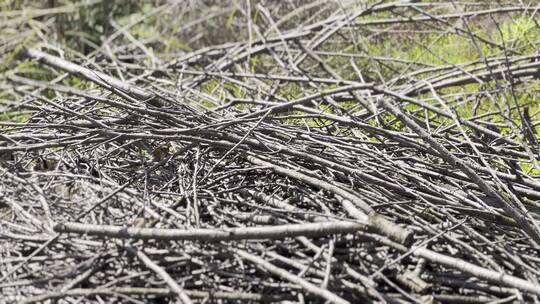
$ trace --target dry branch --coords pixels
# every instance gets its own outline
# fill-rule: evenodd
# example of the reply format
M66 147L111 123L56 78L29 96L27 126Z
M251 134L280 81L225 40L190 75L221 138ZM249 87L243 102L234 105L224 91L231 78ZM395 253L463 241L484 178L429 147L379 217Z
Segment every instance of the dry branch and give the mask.
M275 266L270 263L259 257L242 250L236 250L235 253L243 259L255 264L260 267L293 283L297 284L310 293L314 294L325 299L331 303L345 304L350 303L344 299L334 294L326 289L319 287L285 270Z
M179 299L182 304L193 304L188 294L185 293L182 287L180 287L178 283L161 267L151 260L145 253L138 249L133 247L128 246L126 249L132 254L136 255L147 267L153 271L166 282L170 289Z
M326 236L334 234L353 234L365 228L367 225L354 221L338 221L334 222L325 222L256 227L207 229L186 229L188 230L174 229L142 228L112 226L104 225L92 225L77 223L59 223L54 225L54 231L61 233L74 233L91 235L101 237L123 238L151 240L173 240L178 241L189 240L211 242L223 241L244 240L282 239L286 238L300 236L311 237L317 237Z
M112 88L126 93L136 98L148 101L155 97L155 95L135 86L98 71L92 70L61 58L43 52L32 48L26 48L21 51L21 56L34 60L54 68L60 69L72 74L80 76L97 84L98 85L107 89Z
M352 193L339 187L326 182L322 180L311 177L296 171L291 170L275 164L270 163L255 157L250 156L247 159L254 164L270 168L279 174L296 178L313 186L321 188L334 193L344 198L343 202L346 204L349 202L348 207L345 208L353 218L360 221L369 223L370 226L397 241L407 245L411 243L413 236L412 232L397 225L384 218L383 216L377 214L368 204ZM359 207L362 211L358 210Z
M473 276L485 279L491 282L512 287L518 290L532 293L533 294L540 295L540 285L514 276L480 267L462 260L443 255L424 248L417 248L419 249L414 249L413 254L429 260L434 263L441 264L468 273Z
M85 289L79 288L61 292L52 292L37 296L27 298L20 300L20 304L40 303L47 300L60 299L73 296L91 296L102 295L112 297L120 295L141 295L161 297L167 297L172 295L172 293L169 289L159 288L129 287L117 287L113 288L107 288ZM218 299L229 300L250 301L268 303L289 299L285 296L274 296L254 293L234 292L210 291L184 290L185 294L191 298L206 299Z

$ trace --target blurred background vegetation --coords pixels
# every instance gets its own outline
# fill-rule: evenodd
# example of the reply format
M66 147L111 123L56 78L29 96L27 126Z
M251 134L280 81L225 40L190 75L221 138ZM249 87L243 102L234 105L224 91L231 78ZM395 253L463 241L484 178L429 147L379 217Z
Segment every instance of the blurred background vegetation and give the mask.
M336 14L349 13L352 7L373 5L381 1L140 1L129 0L109 1L90 0L86 1L31 1L7 0L0 3L0 101L2 109L1 119L23 121L29 117L26 112L10 107L18 102L13 85L6 78L10 75L21 75L32 79L50 81L61 76L58 72L28 60L17 60L17 54L24 47L36 47L46 49L51 53L77 61L92 58L87 66L106 59L110 64L95 67L121 79L114 61L126 66L137 64L130 73L143 73L147 70L158 70L167 62L205 48L219 48L235 42L255 41L269 34L275 35L296 29L299 33L307 24L314 24ZM396 9L357 17L356 26L344 30L345 34L336 35L316 50L326 65L324 69L311 59L304 60L300 68L315 76L328 77L328 68L345 80L358 80L358 74L350 60L361 70L364 81L379 83L404 83L413 78L417 81L434 77L444 68L473 69L484 65L486 58L525 57L534 55L538 51L540 28L535 10L519 10L468 18L449 18L438 24L431 22L392 22L392 20L426 16L423 12ZM527 86L516 86L512 93L493 94L492 98L478 104L470 101L481 88L479 84L470 84L442 89L443 94L461 96L455 100L457 114L466 118L482 114L500 132L511 132L508 128L497 124L511 122L517 126L521 125L521 116L515 105L527 106L533 118L539 113L540 81L527 81ZM513 2L499 2L496 7L492 1L432 3L430 13L441 15L516 6ZM246 89L236 83L209 78L201 85L202 91L219 99L246 97ZM283 70L276 66L270 53L260 52L250 57L245 69L253 73L270 74L283 74ZM302 88L292 83L278 86L277 94L288 99L298 98L304 95ZM94 85L80 78L64 75L61 82L77 88L96 89ZM523 8L538 5L537 1L519 2ZM421 95L426 101L436 103L429 92ZM297 55L303 50L299 48L283 50ZM342 106L346 108L354 107L354 102L343 101ZM205 100L200 103L207 108L216 105ZM406 108L410 111L420 110L412 104ZM510 107L505 116L500 114L502 109ZM41 94L53 94L47 90L43 90ZM515 103L509 107L509 98ZM219 59L208 56L206 60ZM201 69L201 65L192 68Z

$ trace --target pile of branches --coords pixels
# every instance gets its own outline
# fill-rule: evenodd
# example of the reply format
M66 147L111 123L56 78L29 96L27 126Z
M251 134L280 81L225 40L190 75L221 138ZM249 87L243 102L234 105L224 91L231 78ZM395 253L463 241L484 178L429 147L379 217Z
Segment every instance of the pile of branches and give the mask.
M122 28L108 38L102 51L84 57L44 42L17 48L15 63L31 63L55 73L56 78L44 81L19 73L6 73L4 87L13 98L2 104L2 112L26 115L25 121L0 120L0 289L5 301L21 303L51 302L184 303L272 302L303 303L487 303L538 302L540 294L540 182L534 173L540 171L535 114L511 97L530 86L540 74L540 55L524 56L501 44L503 54L462 65L427 66L398 59L324 51L350 40L356 31L388 31L419 26L445 27L474 40L466 18L492 18L513 12L526 13L539 8L525 6L496 8L474 5L456 13L436 14L440 5L403 2L350 6L345 11L322 3L283 4L271 12L261 3L251 6L238 8L249 21L256 10L269 26L268 32L249 22L250 39L202 47L165 60L147 52L153 41L139 41ZM368 80L356 57L366 58L377 66L408 65L406 72ZM476 114L477 107L503 97L507 106L491 113ZM307 12L317 18L302 17L293 28L281 28L281 21ZM183 5L166 3L151 12L163 14L173 12ZM345 58L343 70L337 70L327 62L334 57ZM468 105L476 110L470 117L458 116L459 108ZM475 92L454 90L469 84L480 84ZM68 85L75 80L88 82L85 89ZM199 22L209 22L224 15L211 14ZM114 43L121 36L128 36L129 44ZM55 13L44 11L39 17L53 18ZM197 21L182 30L190 34ZM263 63L251 69L255 57ZM151 56L151 67L143 62ZM531 165L527 173L522 163ZM513 123L516 114L521 124Z

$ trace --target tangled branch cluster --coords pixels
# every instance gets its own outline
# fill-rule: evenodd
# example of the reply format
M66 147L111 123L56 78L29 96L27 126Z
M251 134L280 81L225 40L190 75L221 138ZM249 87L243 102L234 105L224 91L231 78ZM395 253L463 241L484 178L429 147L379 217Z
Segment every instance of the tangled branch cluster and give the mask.
M279 20L293 17L258 4L255 8L270 26L267 32L249 23L250 40L207 46L166 60L144 52L152 41L115 45L111 35L108 55L78 57L47 44L20 49L18 62L32 62L55 72L58 78L43 82L18 73L5 74L15 100L3 105L5 111L17 111L29 117L26 121L1 120L0 140L0 290L7 302L33 303L50 299L90 302L251 302L412 303L490 303L496 300L538 302L540 267L540 183L534 173L539 171L535 114L511 97L531 86L540 74L540 56L519 54L510 47L487 41L502 50L502 56L485 57L465 65L428 66L403 60L334 51L366 28L373 32L412 28L421 21L478 40L468 26L467 19L530 12L534 7L473 7L457 13L431 14L436 4L396 3L358 6L333 14L319 3L280 8L300 14L303 9L317 17L301 19L303 23L282 31ZM395 65L408 68L367 80L365 70L376 66L392 70ZM480 111L485 103L501 101L507 106L491 112ZM88 82L87 90L67 85L67 78ZM480 88L472 93L457 89L475 83ZM339 70L328 62L338 57L345 67ZM458 113L466 105L474 110L468 118ZM179 4L164 4L158 12L174 10ZM356 60L361 57L373 65L359 66ZM150 55L153 67L144 66L143 59ZM130 34L118 28L118 36Z

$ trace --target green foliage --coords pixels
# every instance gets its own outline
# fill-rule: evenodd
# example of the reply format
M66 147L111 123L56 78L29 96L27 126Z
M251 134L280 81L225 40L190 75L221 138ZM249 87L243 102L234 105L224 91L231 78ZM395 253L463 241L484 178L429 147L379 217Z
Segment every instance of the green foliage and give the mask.
M115 30L108 20L116 20L134 13L141 9L139 1L131 0L118 0L116 1L102 1L90 6L82 6L78 9L77 14L61 15L57 23L57 31L60 35L59 39L65 40L66 44L84 54L92 52L96 46L100 46L103 39L113 33Z
M289 82L280 87L278 94L279 95L289 100L292 100L300 98L304 96L305 96L304 88L300 85L296 83L290 82Z
M496 38L499 43L503 42L513 49L526 54L536 51L538 48L538 43L540 39L540 28L533 18L526 16L521 16L504 23L500 26L500 35Z
M225 29L229 30L230 31L232 29L233 23L235 19L237 11L235 8L234 10L232 10L228 17L226 22L225 25Z
M219 82L218 81L214 79L210 79L202 84L201 87L201 91L204 93L210 94L214 94L214 92L217 88L219 84Z
M232 97L237 98L246 98L246 95L243 88L240 86L236 84L228 82L225 82L221 85L223 85L223 87Z
M176 50L180 50L188 52L190 52L193 50L189 46L176 37L172 36L168 37L162 37L162 41L165 46L164 50L165 54L168 54Z
M18 75L29 78L42 81L47 81L51 80L54 76L53 72L47 68L34 61L29 60L25 60L20 62L14 70Z
M31 118L32 114L30 111L25 110L21 110L15 109L16 110L0 111L0 121L6 121L18 123L24 123L28 121Z
M404 47L409 50L409 59L425 64L430 65L461 64L479 59L478 53L471 44L470 40L466 37L453 34L447 34L439 35L433 34L423 38L420 44L406 45Z
M534 165L529 161L523 161L518 163L522 171L527 175L531 176L531 175L535 176L539 176L540 175L540 171L536 169Z
M84 80L79 77L75 76L69 76L63 80L63 83L67 86L83 90L89 89L94 87L94 85L92 82Z
M250 72L253 73L257 73L257 66L258 68L260 61L261 63L261 56L255 55L250 57Z

